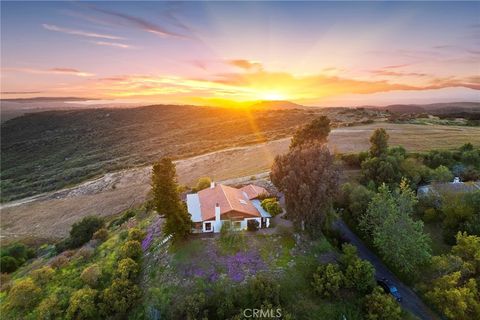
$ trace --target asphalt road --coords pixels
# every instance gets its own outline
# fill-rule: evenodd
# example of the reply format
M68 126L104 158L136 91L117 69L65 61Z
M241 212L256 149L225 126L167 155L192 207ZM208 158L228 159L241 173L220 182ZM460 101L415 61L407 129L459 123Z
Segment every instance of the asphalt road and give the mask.
M362 259L370 261L376 270L376 278L385 278L387 279L396 286L403 299L400 303L403 308L421 319L440 319L428 306L426 306L423 302L411 288L401 282L382 262L372 251L367 248L364 244L348 227L342 220L338 220L334 223L334 227L341 233L344 238L357 247L358 253Z

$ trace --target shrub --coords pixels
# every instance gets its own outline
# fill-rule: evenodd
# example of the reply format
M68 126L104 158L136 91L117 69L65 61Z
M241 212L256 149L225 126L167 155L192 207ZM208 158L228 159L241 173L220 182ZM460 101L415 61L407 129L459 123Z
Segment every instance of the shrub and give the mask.
M63 310L60 305L60 303L57 294L51 294L40 303L36 310L39 319L60 319L62 318Z
M344 282L344 277L338 265L329 263L325 265L320 265L317 270L313 275L314 280L312 284L315 290L320 296L328 298L332 297L337 295L340 289Z
M120 316L125 315L128 310L134 306L137 301L140 297L140 291L137 285L127 279L116 279L112 282L111 286L104 290L103 297L103 311L108 315L118 315Z
M0 271L3 273L9 273L13 272L18 269L19 263L14 257L8 256L2 256L0 259Z
M98 282L101 276L102 272L100 268L97 264L94 264L84 269L80 276L83 282L92 288L95 288L98 284Z
M50 281L53 276L55 272L50 266L45 266L43 267L35 270L31 272L31 276L35 283L41 286L47 284L49 280Z
M373 292L365 297L364 307L366 316L366 319L373 320L387 319L392 320L401 319L401 309L399 304L395 301L393 297L384 293L383 289L378 286L374 288Z
M196 186L194 189L195 192L197 192L210 187L212 181L211 180L209 177L202 177L198 179Z
M120 249L120 256L123 258L130 258L136 261L137 261L141 258L143 253L140 242L135 240L128 240Z
M40 297L41 289L35 284L31 278L26 278L19 281L14 284L11 289L8 296L8 301L9 305L15 308L26 310L30 310L34 306L36 305Z
M123 213L123 215L119 218L115 220L113 220L110 224L111 227L121 225L127 221L131 218L135 216L137 214L132 210L127 210L127 211Z
M137 228L131 228L128 233L128 238L129 240L133 240L141 242L145 236L145 232Z
M248 220L247 223L247 230L250 231L257 231L259 227L259 224L257 220Z
M66 265L69 261L69 258L64 255L59 255L52 259L51 263L50 261L50 266L57 269L61 268Z
M280 205L278 201L274 198L265 198L261 203L262 208L264 209L273 216L275 216L283 212L283 210Z
M139 266L138 265L133 259L129 258L121 259L117 267L115 276L122 279L133 279L137 277L140 270Z
M103 228L101 228L94 233L92 238L99 241L103 242L108 239L108 234L109 236L107 229Z
M71 248L77 248L91 240L94 233L98 230L103 227L104 222L101 218L93 216L87 216L80 221L74 224L73 225L70 231L69 246Z
M78 257L84 260L85 261L89 260L93 255L94 253L94 249L89 247L81 247L83 248L79 249L76 255Z
M438 219L438 215L436 210L433 208L427 208L424 212L423 220L426 222L432 222Z
M4 248L2 248L1 252L1 256L10 256L14 258L18 261L19 265L23 264L25 261L35 256L33 249L32 249L21 243L16 242Z
M70 298L70 302L67 311L67 319L90 319L95 318L97 314L97 310L95 302L97 295L97 291L93 289L89 288L84 288L78 290L74 292Z

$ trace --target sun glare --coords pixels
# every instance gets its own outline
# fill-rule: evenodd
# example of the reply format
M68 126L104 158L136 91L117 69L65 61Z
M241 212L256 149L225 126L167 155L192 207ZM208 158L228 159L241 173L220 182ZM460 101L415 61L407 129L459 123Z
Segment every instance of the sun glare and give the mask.
M284 100L286 99L284 95L280 93L276 92L267 92L261 95L261 97L262 100L276 101L280 100Z

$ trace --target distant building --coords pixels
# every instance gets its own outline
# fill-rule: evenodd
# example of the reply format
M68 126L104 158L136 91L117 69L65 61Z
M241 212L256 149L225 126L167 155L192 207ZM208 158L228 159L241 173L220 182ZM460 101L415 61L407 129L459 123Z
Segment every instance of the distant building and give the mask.
M461 182L459 178L455 176L453 182L441 183L434 183L427 185L418 187L417 193L419 197L432 196L440 197L444 194L467 193L476 191L480 189L480 181Z
M247 224L249 220L254 220L258 222L259 229L269 227L271 215L262 208L260 200L258 198L264 195L268 195L267 189L251 184L239 189L212 182L211 187L194 194L187 194L186 200L188 211L194 224L194 232L212 232L216 233L220 232L222 226L225 221L230 221L234 230L243 230L247 229Z

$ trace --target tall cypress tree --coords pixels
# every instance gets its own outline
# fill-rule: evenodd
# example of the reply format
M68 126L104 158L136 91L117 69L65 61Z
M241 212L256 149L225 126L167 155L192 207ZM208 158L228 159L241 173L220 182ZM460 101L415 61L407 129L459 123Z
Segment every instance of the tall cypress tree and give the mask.
M173 234L175 238L184 238L191 230L191 220L185 206L181 201L178 191L178 185L176 175L176 170L175 166L170 158L163 158L158 162L154 163L152 173L152 189L154 204L156 209L159 214L165 216L166 220L164 227L165 234Z

